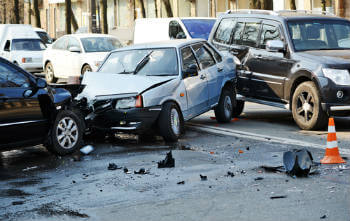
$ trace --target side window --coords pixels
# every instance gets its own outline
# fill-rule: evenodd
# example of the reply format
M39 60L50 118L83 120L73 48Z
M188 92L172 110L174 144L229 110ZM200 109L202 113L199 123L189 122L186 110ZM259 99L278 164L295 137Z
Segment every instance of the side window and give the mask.
M0 87L4 88L7 87L23 87L25 88L30 87L30 79L27 77L22 73L16 69L5 63L0 62Z
M245 26L244 31L242 37L242 44L248 46L254 47L256 46L259 32L260 23L252 22L247 22Z
M64 37L59 39L53 44L52 48L55 49L64 50L66 47L67 37Z
M169 35L170 39L185 39L186 37L186 36L183 30L180 25L177 21L170 21L169 26Z
M197 67L198 70L198 65L194 55L190 47L186 47L181 49L182 65L182 70L187 70L190 65L195 64Z
M10 43L11 45L10 40L7 40L5 46L4 47L4 51L10 51Z
M281 40L280 32L279 31L278 27L272 25L264 24L262 28L262 30L260 40L260 48L265 49L266 47L266 42L270 40Z
M215 34L214 39L217 42L225 44L229 44L230 42L231 35L233 30L235 21L232 19L223 19L220 23L218 28Z
M214 56L215 59L218 63L222 61L222 57L221 56L210 44L206 43L205 44L206 46L209 50Z
M195 44L197 45L193 45L192 47L195 52L196 55L200 63L202 69L205 69L213 65L215 65L215 62L212 56L209 52L204 46L203 44Z
M233 44L240 44L241 42L241 38L244 27L244 23L240 22L238 22L235 27L234 29L233 36Z
M80 46L79 42L76 38L72 37L71 36L68 40L68 45L67 49L69 50L70 47L76 47L80 48Z

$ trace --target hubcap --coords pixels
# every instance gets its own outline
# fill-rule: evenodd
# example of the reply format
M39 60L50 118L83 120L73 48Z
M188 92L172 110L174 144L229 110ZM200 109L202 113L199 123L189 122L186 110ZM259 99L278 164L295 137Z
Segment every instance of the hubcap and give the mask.
M178 111L174 108L172 108L171 111L171 123L172 131L175 133L173 134L179 135L180 133L180 121Z
M71 149L77 143L79 132L78 133L78 128L76 123L73 119L69 117L66 117L60 120L56 129L56 137L59 144L62 148L67 149Z
M303 92L298 96L297 101L297 109L296 111L299 117L303 118L304 122L307 122L311 120L313 116L314 112L314 100L311 93L307 92Z
M229 96L226 96L224 102L224 109L225 115L227 118L231 117L232 113L232 104L231 100Z

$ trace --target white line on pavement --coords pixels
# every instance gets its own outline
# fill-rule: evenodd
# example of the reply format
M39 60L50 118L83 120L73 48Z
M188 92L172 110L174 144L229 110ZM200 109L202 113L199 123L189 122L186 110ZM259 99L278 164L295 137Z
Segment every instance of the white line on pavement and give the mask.
M211 133L224 135L238 137L246 138L256 140L258 141L273 142L285 144L303 146L315 148L324 150L326 147L326 145L321 145L302 141L286 138L277 137L265 135L261 135L259 134L241 131L226 128L222 128L205 125L193 123L187 123L190 127L197 130ZM340 153L343 154L350 155L350 150L348 149L340 148L338 147Z

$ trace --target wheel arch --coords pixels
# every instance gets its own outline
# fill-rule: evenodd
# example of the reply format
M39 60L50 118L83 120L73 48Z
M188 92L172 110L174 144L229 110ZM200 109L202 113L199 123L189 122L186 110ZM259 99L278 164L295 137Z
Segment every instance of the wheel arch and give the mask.
M184 118L181 107L178 102L174 99L169 98L169 99L164 100L161 104L162 107L167 103L171 102L175 104L179 110L180 113L179 113L183 121L184 121Z
M90 66L91 69L91 65L89 63L85 62L81 67L80 73L83 74L83 70L86 65Z

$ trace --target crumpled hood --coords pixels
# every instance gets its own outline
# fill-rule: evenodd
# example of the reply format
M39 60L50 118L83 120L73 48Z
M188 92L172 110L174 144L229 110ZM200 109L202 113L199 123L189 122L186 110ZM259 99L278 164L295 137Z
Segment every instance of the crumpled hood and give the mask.
M84 97L90 102L92 100L97 96L108 95L113 95L133 93L138 94L151 87L156 84L168 81L176 78L176 76L163 76L159 77L155 76L143 76L128 74L117 74L97 72L88 72L84 74L82 85L86 85L83 91L77 96L77 99L80 99Z
M313 51L308 51L302 52L299 54L307 58L313 59L322 63L327 64L350 64L350 50L317 50Z

